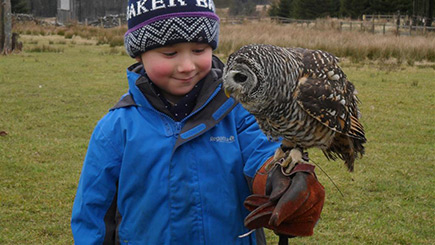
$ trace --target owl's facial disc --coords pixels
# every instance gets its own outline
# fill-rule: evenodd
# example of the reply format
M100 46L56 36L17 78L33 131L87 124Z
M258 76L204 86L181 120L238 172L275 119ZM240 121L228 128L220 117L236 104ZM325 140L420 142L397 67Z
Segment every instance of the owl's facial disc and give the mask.
M242 97L245 97L249 90L256 81L255 77L250 70L245 67L235 67L225 72L223 80L225 91L228 97L230 95L239 100L242 100Z
M232 70L228 71L226 71L224 76L223 79L223 83L225 91L225 93L229 98L232 94L234 96L239 93L241 88L240 83L244 82L247 78L246 76L242 74L238 71Z

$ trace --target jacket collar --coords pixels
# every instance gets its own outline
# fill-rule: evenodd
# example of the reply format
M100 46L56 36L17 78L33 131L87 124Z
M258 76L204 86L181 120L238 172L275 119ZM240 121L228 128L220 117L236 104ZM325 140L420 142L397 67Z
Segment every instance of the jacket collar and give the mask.
M144 66L140 63L135 63L127 69L127 74L129 86L129 92L133 97L136 104L140 106L143 106L147 104L147 100L153 107L162 112L168 115L172 114L166 109L164 104L155 92L146 76L142 76L140 72ZM204 106L207 102L211 96L221 84L221 80L222 72L224 65L217 57L213 55L212 62L212 68L205 78L205 83L200 92L195 106L192 111L193 112Z

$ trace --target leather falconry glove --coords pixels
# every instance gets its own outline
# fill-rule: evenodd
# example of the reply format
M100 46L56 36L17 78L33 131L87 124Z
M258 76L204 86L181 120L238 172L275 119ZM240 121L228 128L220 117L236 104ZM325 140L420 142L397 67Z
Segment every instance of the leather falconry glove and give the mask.
M257 229L263 227L270 229L280 236L280 245L281 243L281 238L285 238L284 244L288 243L286 237L305 236L311 236L313 233L313 229L320 217L324 202L325 196L324 188L317 179L314 170L314 166L309 164L298 164L293 168L289 174L285 173L277 161L267 173L265 167L273 160L270 158L257 173L253 181L253 194L246 198L244 205L251 212L245 219L245 226L250 229Z

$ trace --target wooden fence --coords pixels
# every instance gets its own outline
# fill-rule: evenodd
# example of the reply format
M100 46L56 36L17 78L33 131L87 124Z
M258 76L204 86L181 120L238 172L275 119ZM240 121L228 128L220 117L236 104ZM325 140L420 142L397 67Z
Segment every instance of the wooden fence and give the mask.
M367 32L375 34L415 35L423 35L430 32L435 33L435 27L421 26L411 26L408 21L404 21L403 17L398 26L397 15L395 20L393 16L387 16L392 18L389 21L382 23L375 22L373 17L370 15L370 21L351 21L331 20L331 27L336 28L341 31L356 31ZM230 24L241 24L250 21L269 21L284 24L291 24L308 28L323 28L325 20L307 20L278 17L246 17L242 18L222 18L220 22ZM318 24L322 22L322 26Z
M353 31L357 30L358 31L369 32L374 34L379 33L383 34L392 33L398 35L424 35L430 32L435 33L435 27L420 26L404 25L397 25L390 23L379 23L359 21L340 21L340 31Z

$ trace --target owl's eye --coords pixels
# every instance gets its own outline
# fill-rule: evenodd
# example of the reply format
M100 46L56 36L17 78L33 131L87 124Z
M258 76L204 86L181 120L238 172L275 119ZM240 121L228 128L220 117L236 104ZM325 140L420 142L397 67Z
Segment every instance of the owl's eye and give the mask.
M245 75L241 73L236 73L234 76L234 81L238 83L242 83L246 81L248 77Z

